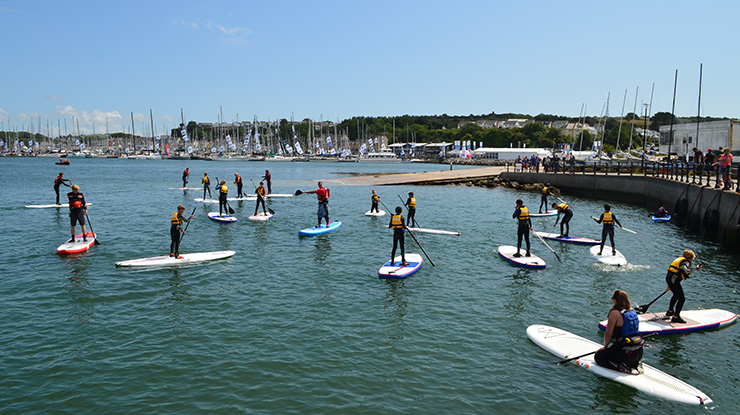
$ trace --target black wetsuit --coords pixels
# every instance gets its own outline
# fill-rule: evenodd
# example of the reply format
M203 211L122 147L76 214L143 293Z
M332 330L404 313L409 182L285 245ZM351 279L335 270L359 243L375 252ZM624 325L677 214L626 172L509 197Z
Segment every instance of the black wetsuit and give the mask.
M548 209L548 198L547 200L549 193L549 187L545 186L542 190L541 201L541 203L538 210L541 214L542 212L543 205L546 213Z
M272 193L271 188L271 175L270 173L266 173L263 177L265 180L267 187L267 193L270 194Z
M83 193L79 192L75 195L75 192L69 192L67 196L69 200L70 216L70 223L73 228L79 222L80 226L85 226L84 212L86 208L86 204L85 199Z
M409 197L407 200L406 205L408 209L408 213L406 223L410 224L409 225L409 226L416 227L417 225L415 221L415 215L416 211L415 202L415 197L413 201L414 205L412 206L411 207L412 200L413 199Z
M374 195L371 198L371 207L370 212L379 212L378 201L380 200L379 197L380 196Z
M219 188L219 216L223 215L224 210L227 215L229 213L227 205L227 197L228 191L225 185L219 185L218 190Z
M187 170L186 169L183 173L182 177L183 185L182 187L185 188L188 182L189 171Z
M203 199L205 199L207 191L209 198L213 198L212 197L210 186L210 179L206 176L203 177L202 182L204 185L204 190Z
M402 215L392 215L391 220L388 227L394 229L393 240L393 246L391 258L391 261L394 261L395 255L397 248L400 243L400 250L402 258L402 262L406 262L405 259L404 233L405 223ZM394 225L394 218L398 222ZM400 225L397 223L400 222Z
M63 185L69 187L71 186L64 182L68 181L72 182L71 181L70 179L65 179L60 176L58 176L55 180L54 184L54 188L56 196L56 204L59 205L60 203L60 186Z
M569 206L570 205L565 204L566 208L564 209L561 208L561 205L558 205L558 217L562 212L564 215L562 220L560 223L560 235L564 236L568 236L569 232L569 223L573 215L573 213ZM565 232L563 231L565 227Z
M643 346L644 340L638 337L623 337L622 332L623 326L618 326L614 328L613 336L616 340L606 348L598 351L594 355L595 361L599 366L623 372L629 372L629 369L635 369L638 367L643 355Z
M602 253L606 240L607 236L609 237L612 249L612 253L616 253L616 249L614 241L614 222L621 227L621 223L617 220L616 215L610 212L603 212L597 222L603 225L600 248L599 252ZM606 213L611 213L612 220L610 221L607 219L605 222L604 217Z
M178 223L171 223L170 234L171 238L170 255L174 254L175 257L179 257L179 248L181 236L180 235L180 231L182 222L189 222L190 219L186 219L183 215L178 212L176 217Z
M235 183L237 186L237 193L238 191L237 197L240 198L244 197L246 195L244 195L242 190L243 188L243 181L241 177L239 177Z
M260 188L258 187L255 191L257 198L254 215L257 215L261 203L264 212L266 213L267 211L265 203L264 194L264 188Z
M522 239L524 239L526 244L526 254L529 255L530 253L530 243L529 232L532 226L530 217L529 219L528 209L523 205L515 209L512 217L518 219L517 238L517 255L521 249ZM522 215L522 208L526 209L526 215Z

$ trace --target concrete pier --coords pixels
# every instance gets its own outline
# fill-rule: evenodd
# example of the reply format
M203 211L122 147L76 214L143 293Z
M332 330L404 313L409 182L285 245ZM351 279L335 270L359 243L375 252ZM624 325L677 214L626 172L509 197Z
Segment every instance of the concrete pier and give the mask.
M439 185L450 184L495 177L507 169L503 166L493 166L495 167L475 168L464 168L457 170L445 170L424 172L375 175L365 175L336 179L326 180L327 183L336 183L346 185L370 185L374 186L389 185Z

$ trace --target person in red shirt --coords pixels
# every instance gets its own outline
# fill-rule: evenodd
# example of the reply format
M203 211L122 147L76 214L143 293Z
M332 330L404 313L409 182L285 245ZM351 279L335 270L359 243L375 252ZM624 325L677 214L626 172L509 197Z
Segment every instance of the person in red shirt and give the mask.
M54 182L54 188L56 195L56 204L59 205L60 203L60 192L59 194L60 186L63 185L68 187L72 187L70 185L65 182L71 182L71 180L70 179L66 179L63 177L65 173L61 172L60 172Z
M325 218L327 226L329 225L329 219L328 200L330 196L330 189L324 187L322 182L318 182L318 190L309 191L305 192L307 193L317 194L318 204L318 224L317 228L321 226L321 219Z

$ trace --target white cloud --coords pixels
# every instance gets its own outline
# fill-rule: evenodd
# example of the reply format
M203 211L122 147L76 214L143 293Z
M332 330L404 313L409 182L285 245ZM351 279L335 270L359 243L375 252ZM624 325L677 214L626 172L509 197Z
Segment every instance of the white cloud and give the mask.
M0 118L4 119L3 120L7 119L9 115L8 111L1 107L0 108Z
M228 44L240 44L245 42L247 37L252 33L251 28L236 26L232 27L228 27L221 24L215 23L207 19L204 27L211 31L225 35L225 37L221 38L221 41ZM175 21L174 25L188 26L198 29L200 25L194 22L185 21L184 19L180 19L180 21Z
M158 117L160 118L158 119L171 123L175 122L176 119L175 116L168 114Z
M46 96L46 100L53 103L59 102L63 97L59 95L53 94Z

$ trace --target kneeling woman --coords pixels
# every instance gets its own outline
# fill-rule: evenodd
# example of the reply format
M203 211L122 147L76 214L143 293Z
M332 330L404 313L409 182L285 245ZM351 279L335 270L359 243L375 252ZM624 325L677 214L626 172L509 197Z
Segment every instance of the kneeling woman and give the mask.
M627 293L621 290L615 290L612 296L613 305L608 314L606 331L604 337L604 346L595 353L595 361L600 366L626 373L637 374L642 357L644 340L638 335L639 323L637 313L631 309L629 297ZM614 343L610 345L611 338L615 339Z

